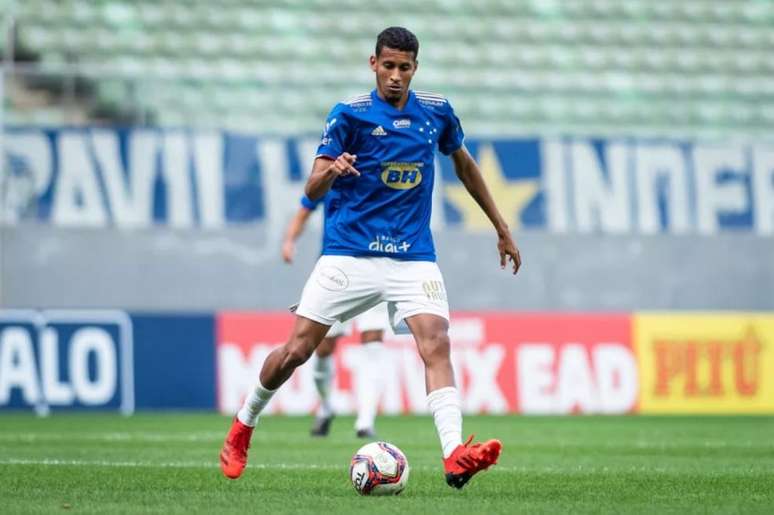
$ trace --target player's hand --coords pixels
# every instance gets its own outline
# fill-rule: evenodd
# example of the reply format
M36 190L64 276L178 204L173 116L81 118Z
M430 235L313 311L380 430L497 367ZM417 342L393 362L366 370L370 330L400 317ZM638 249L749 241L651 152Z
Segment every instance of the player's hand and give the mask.
M288 240L283 242L281 251L284 262L289 264L293 261L295 250L295 246L293 241Z
M510 234L506 232L498 235L498 243L497 245L500 257L500 263L501 269L505 269L508 259L512 262L514 276L517 273L521 265L521 259L519 251Z
M329 173L333 173L337 176L345 176L349 175L360 176L360 173L353 165L357 158L357 156L344 152L332 163L328 169Z

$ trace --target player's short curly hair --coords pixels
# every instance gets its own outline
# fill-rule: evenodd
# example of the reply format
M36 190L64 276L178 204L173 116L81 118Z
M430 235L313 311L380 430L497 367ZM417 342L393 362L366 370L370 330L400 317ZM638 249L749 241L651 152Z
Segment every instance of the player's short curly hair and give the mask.
M415 61L417 57L419 48L419 43L415 35L407 29L402 27L393 26L385 29L378 35L376 43L375 54L378 58L383 47L387 47L393 49L406 52L413 52Z

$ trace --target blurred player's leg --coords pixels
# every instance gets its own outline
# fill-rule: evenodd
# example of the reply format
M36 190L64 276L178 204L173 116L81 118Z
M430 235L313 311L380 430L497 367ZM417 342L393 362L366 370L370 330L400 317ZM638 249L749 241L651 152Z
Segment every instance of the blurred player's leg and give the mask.
M355 422L355 430L358 438L375 438L375 420L378 404L384 385L384 361L383 330L366 330L361 327L361 340L363 344L362 350L364 359L362 363L363 371L356 375L357 381L355 392L357 403L357 418ZM381 323L386 324L386 310L378 310L384 312L381 316Z
M287 343L271 352L265 361L259 375L259 380L253 392L248 395L233 422L225 441L220 455L221 469L224 475L235 480L242 474L247 462L247 454L253 429L261 412L276 391L292 374L295 368L307 361L328 331L330 326L297 315L292 335Z
M337 338L340 333L336 331L335 336L331 336L337 326L334 326L315 351L313 377L320 399L320 404L316 414L315 420L309 434L313 436L327 436L334 414L331 404L331 386L335 373L335 367L333 355Z

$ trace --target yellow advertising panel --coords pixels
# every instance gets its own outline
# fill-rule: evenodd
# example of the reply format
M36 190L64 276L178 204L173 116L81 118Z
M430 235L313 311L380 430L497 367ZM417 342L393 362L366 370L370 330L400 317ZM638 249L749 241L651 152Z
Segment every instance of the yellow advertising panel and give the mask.
M694 313L688 314L644 313L634 315L634 345L638 358L640 381L639 411L644 413L774 413L774 314L748 313Z

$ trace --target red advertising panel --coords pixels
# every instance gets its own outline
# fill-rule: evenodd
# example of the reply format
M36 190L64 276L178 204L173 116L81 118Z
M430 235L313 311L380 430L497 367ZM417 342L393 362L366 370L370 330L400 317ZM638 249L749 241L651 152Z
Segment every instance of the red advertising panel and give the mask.
M502 388L513 391L513 402L510 410L525 413L630 413L636 406L638 395L637 365L631 342L631 317L627 314L570 315L566 314L489 314L482 316L486 322L486 346L500 345L507 354L498 382Z
M627 413L635 409L639 392L638 369L631 342L631 317L627 314L571 315L484 313L453 313L451 322L452 358L465 413ZM357 386L364 381L378 382L381 413L425 413L424 367L410 336L387 335L378 378L373 375L373 367L364 366L368 358L356 330L338 341L335 358L337 373L332 395L334 406L339 413L354 412ZM220 410L231 413L237 410L245 393L254 385L261 365L271 350L286 341L292 327L293 316L285 313L220 313L217 322L218 397ZM268 408L270 412L305 414L315 409L317 402L311 363L306 363L280 390Z

